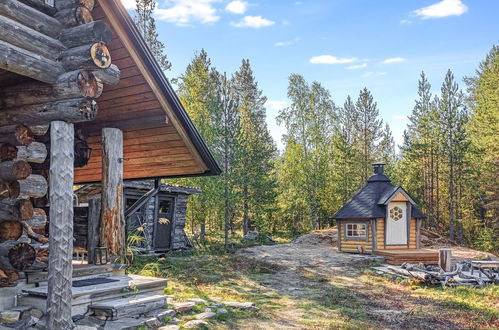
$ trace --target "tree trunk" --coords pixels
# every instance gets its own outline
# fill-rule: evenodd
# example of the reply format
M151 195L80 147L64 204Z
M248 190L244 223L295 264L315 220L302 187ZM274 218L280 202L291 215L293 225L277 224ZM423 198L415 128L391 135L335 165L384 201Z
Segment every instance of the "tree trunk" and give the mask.
M83 70L77 70L65 73L58 78L57 82L51 85L38 82L33 82L21 84L6 88L2 88L0 92L0 108L19 107L24 105L41 104L52 102L64 99L71 99L85 97L97 98L101 95L103 88L102 83L90 72Z
M451 249L440 249L439 252L439 261L438 265L443 271L448 272L452 271L452 258Z
M61 55L61 61L65 70L87 69L91 71L99 69L107 69L111 64L111 56L106 44L98 42L93 44L80 46L66 50Z
M33 247L26 243L22 243L12 240L0 243L0 269L5 269L21 271L28 269L34 262L36 258L36 252Z
M81 6L77 7L59 10L54 16L61 24L67 28L74 27L82 24L86 24L92 22L93 20L92 14L88 8Z
M71 99L52 102L39 104L35 104L18 107L7 108L2 110L3 115L0 119L0 126L7 125L12 122L22 122L26 124L46 123L56 120L60 120L73 123L91 120L95 118L98 108L97 104L93 98L83 98Z
M24 199L18 199L20 200L12 199L2 199L0 202L0 220L15 221L27 220L32 218L34 214L34 211L30 200Z
M105 44L109 44L112 39L112 32L110 28L102 21L95 21L86 24L77 26L70 29L67 29L62 32L60 38L61 42L68 48L78 47L82 45L95 43L98 42L102 42Z
M50 224L48 280L47 313L47 329L72 329L71 307L72 295L71 291L72 287L73 218L73 182L74 174L73 165L74 125L59 121L54 121L51 125L50 192Z
M0 69L3 69L47 83L52 84L56 82L59 76L63 73L63 69L60 63L54 61L24 49L14 46L9 43L0 40Z
M113 128L104 128L102 132L102 191L101 222L100 231L101 245L107 247L110 256L121 256L125 246L125 226L123 204L123 134L119 129Z
M120 71L119 69L116 65L112 64L107 68L105 69L100 69L92 71L92 72L96 78L97 77L103 84L110 85L117 85L120 79Z
M4 270L0 269L0 287L16 286L14 285L16 285L18 280L19 280L19 274L17 271L13 270Z
M23 228L21 223L17 221L0 221L0 242L4 242L10 240L16 240L20 238L23 233Z
M26 179L31 173L31 166L27 162L20 160L14 161L6 161L0 163L0 180L6 181L10 181L21 180Z
M23 160L32 163L42 163L46 160L47 154L47 146L43 143L38 142L34 142L27 146L19 146L15 149L17 150L16 155L17 160Z
M88 263L95 263L95 248L99 246L99 230L100 226L101 206L101 198L99 197L97 198L93 198L88 201L89 206L88 209L88 217L87 238Z
M28 178L18 181L20 186L20 191L19 198L32 198L30 197L39 198L44 196L47 194L48 188L47 180L41 175L31 174Z
M246 185L243 189L243 235L246 235L250 230L250 221L249 214L248 195L248 189Z
M19 197L20 191L20 186L18 181L4 182L0 181L0 198L16 199Z

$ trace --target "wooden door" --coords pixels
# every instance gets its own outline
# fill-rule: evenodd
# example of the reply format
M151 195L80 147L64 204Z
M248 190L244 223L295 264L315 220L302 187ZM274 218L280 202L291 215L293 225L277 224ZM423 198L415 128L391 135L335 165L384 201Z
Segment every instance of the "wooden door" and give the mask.
M385 230L386 240L386 245L406 245L408 241L408 237L407 232L409 217L408 216L408 208L406 202L390 202L387 206L386 226Z
M157 214L154 231L153 246L154 250L166 250L170 249L171 245L171 231L173 219L174 205L174 198L165 196L157 196Z

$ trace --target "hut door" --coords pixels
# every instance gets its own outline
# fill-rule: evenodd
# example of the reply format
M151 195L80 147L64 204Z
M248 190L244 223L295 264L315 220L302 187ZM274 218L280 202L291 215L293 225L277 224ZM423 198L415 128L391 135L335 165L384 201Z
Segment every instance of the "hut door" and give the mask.
M170 249L171 241L171 230L173 218L173 205L174 199L169 197L159 196L158 199L158 211L156 220L155 224L154 237L154 242L153 246L155 250L165 250Z
M386 245L407 245L407 226L408 222L407 209L407 202L390 202L387 207L386 228Z

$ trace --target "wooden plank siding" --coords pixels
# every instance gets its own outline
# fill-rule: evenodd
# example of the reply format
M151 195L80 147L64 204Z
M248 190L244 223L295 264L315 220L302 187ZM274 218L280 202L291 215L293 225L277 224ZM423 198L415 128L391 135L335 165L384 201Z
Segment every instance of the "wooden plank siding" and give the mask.
M355 219L343 220L339 221L339 234L341 237L339 247L340 251L358 253L357 247L361 246L364 247L364 251L370 253L372 252L372 227L369 220L361 219L363 220ZM417 249L416 239L417 235L416 230L416 219L411 217L410 222L409 246L405 245L395 245L385 246L385 218L380 218L376 219L376 238L377 250L390 250L413 249ZM346 223L366 223L368 226L368 240L357 240L347 239L345 236L345 227Z
M340 230L339 232L341 236L340 250L344 252L349 252L358 253L358 247L363 247L366 253L372 253L372 229L369 220L363 220L353 219L351 220L343 220L339 222ZM363 223L367 224L367 229L368 233L367 236L367 240L359 240L349 239L345 237L345 227L347 223Z
M118 34L113 30L114 37L109 45L112 61L120 69L121 75L119 83L114 86L105 86L104 90L98 101L99 111L94 121L78 124L76 128L81 130L88 138L89 146L92 150L89 162L85 167L75 169L75 183L83 183L100 181L102 172L101 145L101 128L112 127L121 129L124 134L124 179L131 179L151 177L161 177L203 173L206 169L205 165L199 161L199 156L188 143L168 116L160 100L141 70L123 41L118 38ZM112 25L108 20L98 2L92 13L95 20L103 20L113 29Z

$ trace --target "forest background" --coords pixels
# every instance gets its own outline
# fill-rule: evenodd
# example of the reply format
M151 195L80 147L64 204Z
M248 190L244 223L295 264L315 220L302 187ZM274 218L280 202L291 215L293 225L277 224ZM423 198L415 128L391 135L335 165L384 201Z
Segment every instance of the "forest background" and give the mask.
M202 188L203 193L190 199L188 211L188 229L201 243L207 236L224 234L226 247L233 236L253 230L266 233L295 234L334 225L331 217L364 183L371 174L371 162L385 162L385 171L395 185L401 185L411 194L427 217L423 223L424 227L446 235L456 242L490 252L499 252L499 104L499 46L493 46L474 73L462 81L456 81L450 68L441 83L440 93L432 94L431 84L423 72L414 81L419 94L412 107L402 146L396 148L389 125L381 119L375 98L366 87L344 100L334 100L330 91L318 82L307 82L301 74L289 74L287 93L289 106L280 110L277 121L287 129L283 138L284 150L278 151L265 122L267 98L259 87L248 59L242 59L240 67L235 73L218 72L205 50L197 52L183 74L172 81L186 110L223 170L221 176L169 180L167 182ZM171 65L157 34L152 14L156 1L137 0L135 22L164 70L169 70Z

